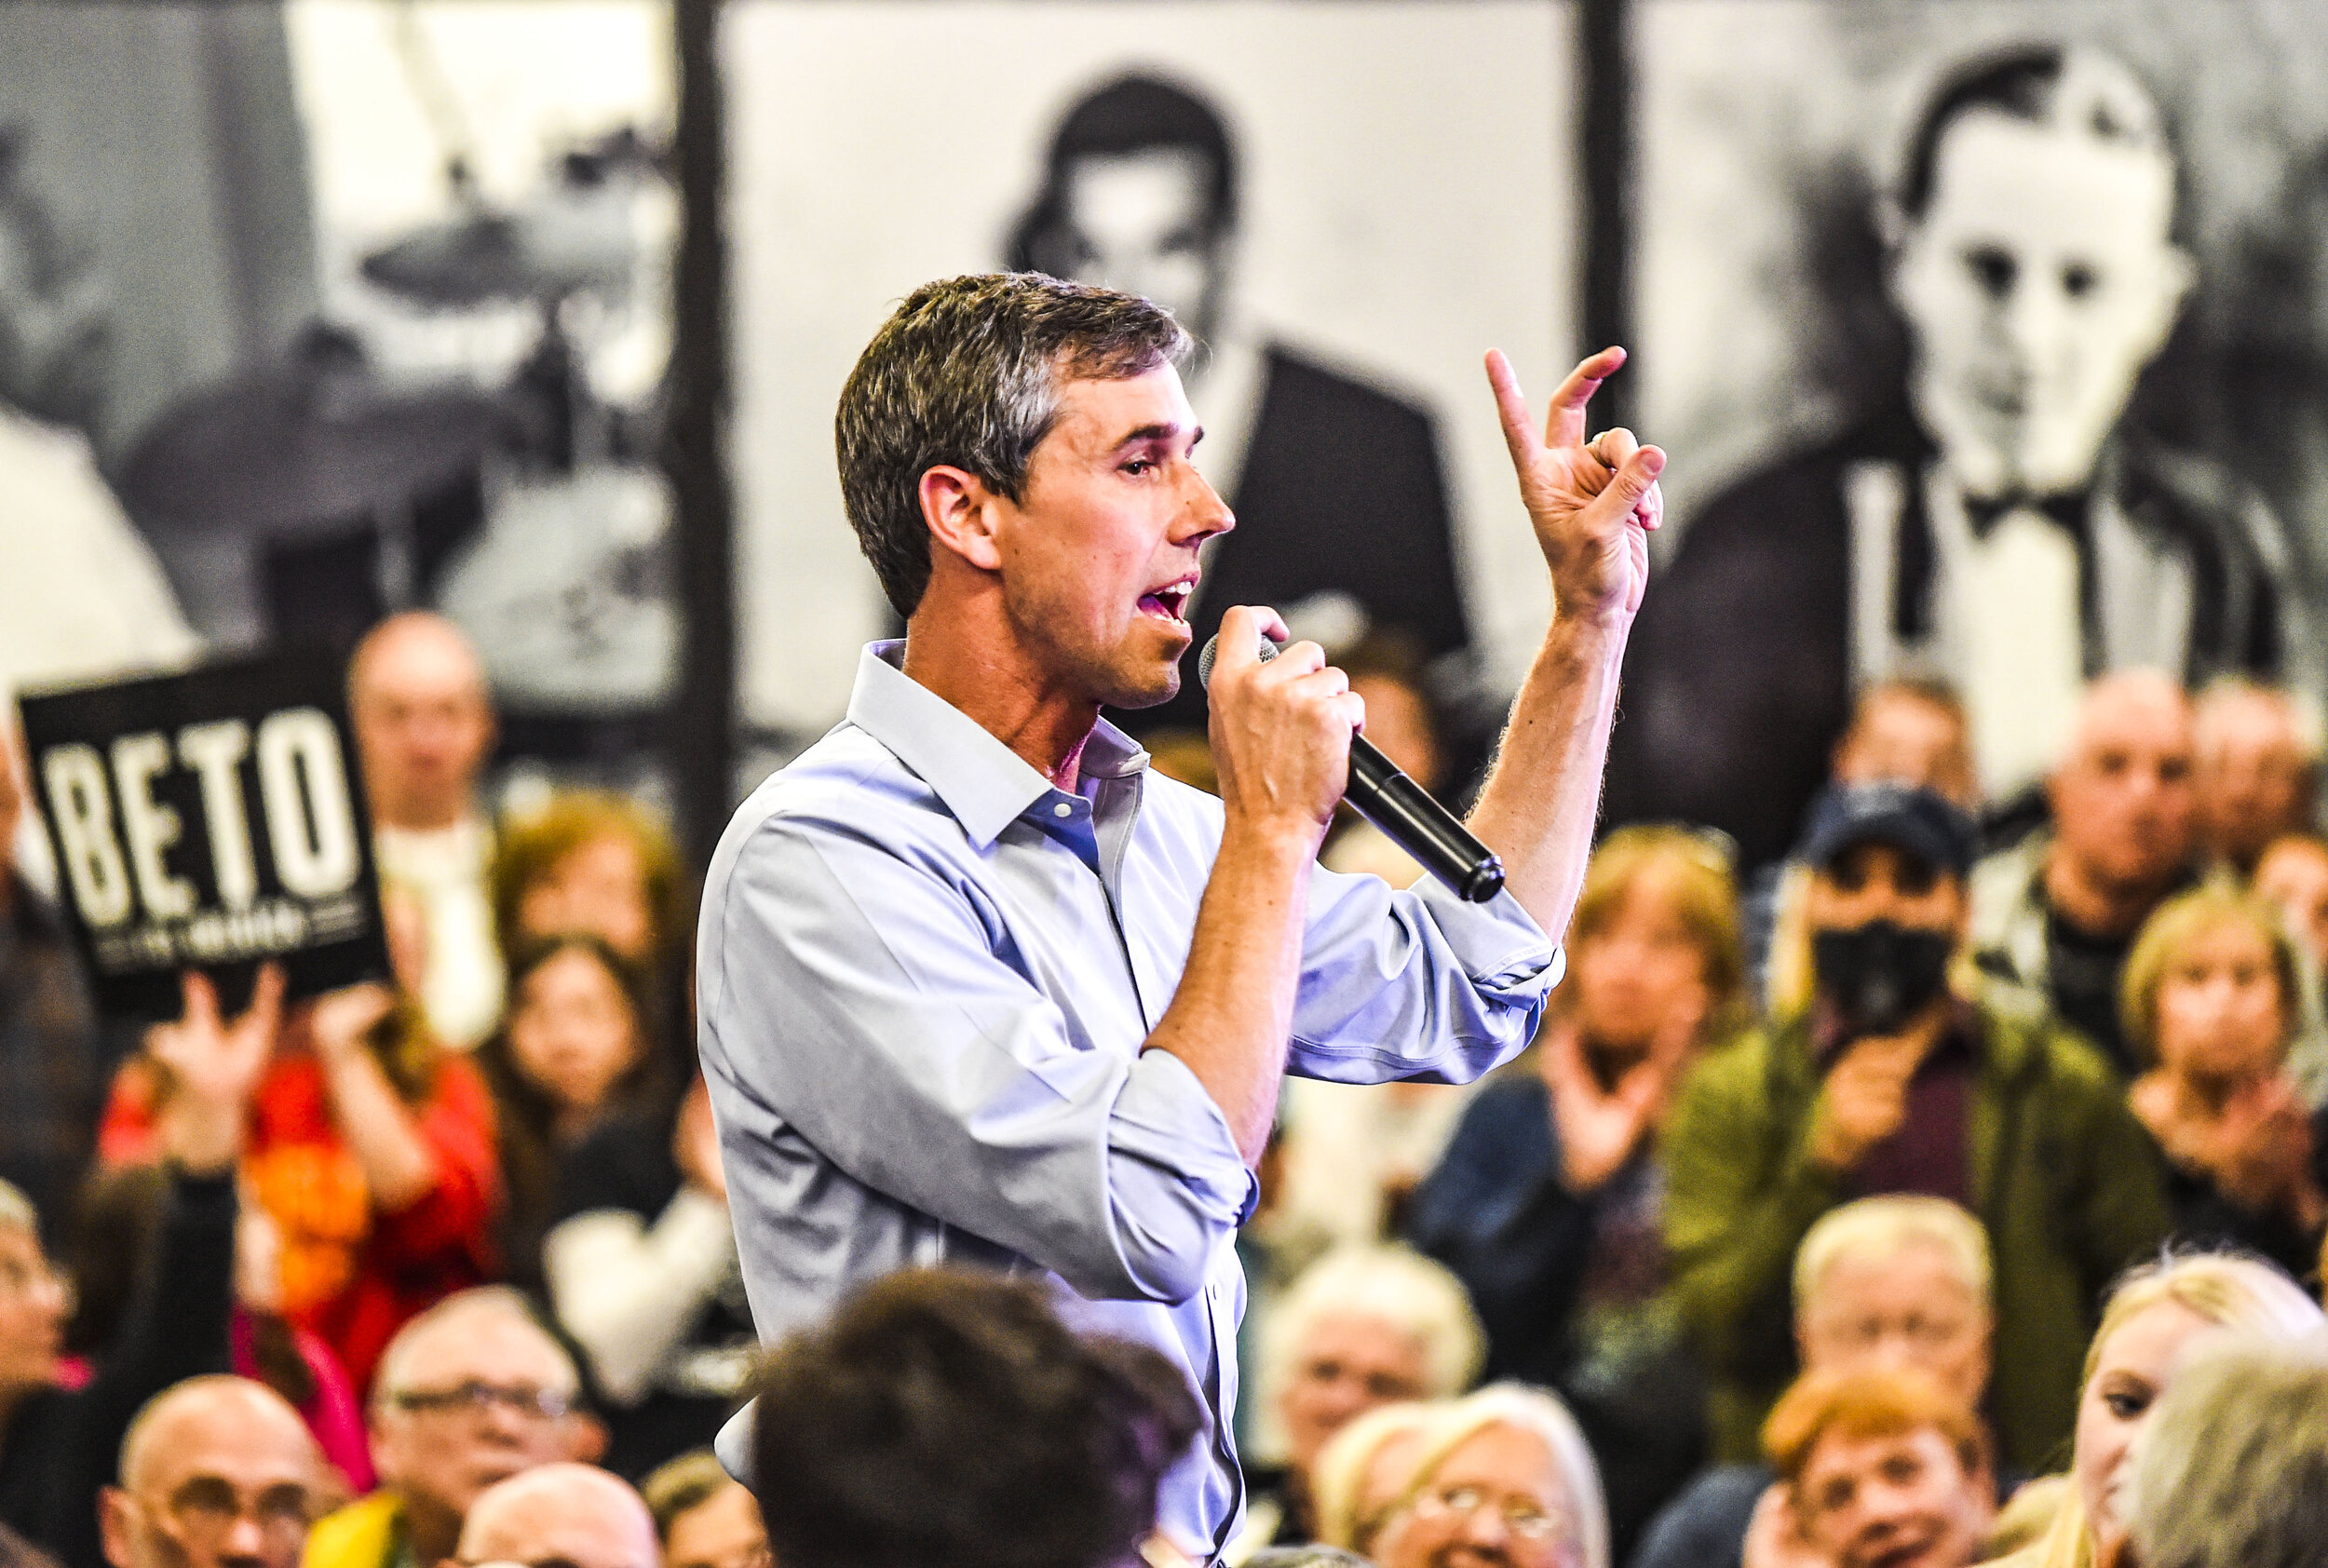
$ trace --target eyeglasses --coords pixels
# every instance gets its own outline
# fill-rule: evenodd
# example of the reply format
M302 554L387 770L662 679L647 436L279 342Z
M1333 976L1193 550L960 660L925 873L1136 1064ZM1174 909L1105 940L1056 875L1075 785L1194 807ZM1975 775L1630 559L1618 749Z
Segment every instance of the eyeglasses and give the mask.
M451 1388L440 1390L402 1390L390 1395L390 1402L398 1409L419 1413L456 1413L480 1414L495 1406L518 1416L547 1421L559 1420L575 1409L576 1399L567 1392L533 1386L497 1385L480 1380L469 1380Z
M315 1516L314 1501L306 1488L294 1482L270 1487L247 1501L235 1486L219 1477L204 1476L191 1479L179 1487L160 1511L196 1561L218 1556L218 1548L244 1517L252 1518L271 1548L285 1548L284 1555L295 1554L304 1542Z
M1420 1519L1469 1519L1492 1503L1511 1534L1535 1542L1568 1539L1573 1525L1564 1513L1547 1510L1525 1498L1493 1498L1484 1489L1473 1485L1428 1490L1415 1498L1412 1510Z

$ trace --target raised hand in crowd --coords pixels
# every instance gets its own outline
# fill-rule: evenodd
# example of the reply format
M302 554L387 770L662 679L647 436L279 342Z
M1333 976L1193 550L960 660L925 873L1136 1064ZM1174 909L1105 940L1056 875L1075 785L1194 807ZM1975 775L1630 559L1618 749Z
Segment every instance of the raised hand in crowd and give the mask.
M1605 1088L1587 1058L1580 1028L1566 1019L1546 1029L1540 1060L1557 1128L1566 1186L1578 1195L1593 1192L1621 1169L1662 1119L1690 1060L1690 1050L1706 1014L1705 991L1701 982L1659 1027L1646 1053Z
M1753 1509L1742 1547L1740 1568L1834 1568L1827 1557L1805 1539L1786 1487L1775 1484L1766 1489Z
M727 1187L706 1082L698 1075L681 1103L673 1133L673 1156L682 1178L689 1186L724 1204L727 1199Z
M1832 1172L1854 1169L1867 1152L1899 1131L1905 1118L1907 1087L1930 1047L1932 1030L1917 1025L1898 1034L1862 1038L1849 1046L1827 1075L1810 1135L1811 1157Z
M329 994L315 1002L308 1021L316 1055L323 1070L335 1126L361 1167L373 1201L384 1210L399 1210L433 1190L439 1179L438 1158L371 1045L374 1032L386 1025L399 1004L397 992L384 985L368 982Z
M2231 1092L2211 1122L2189 1119L2154 1124L2171 1158L2206 1172L2227 1197L2257 1212L2283 1211L2307 1230L2317 1230L2328 1218L2328 1200L2314 1174L2314 1133L2311 1117L2294 1081L2283 1074L2253 1079Z
M242 1151L250 1102L272 1057L281 1031L285 978L279 965L269 964L261 968L249 1007L231 1021L223 1016L215 984L200 971L187 970L182 977L183 1013L177 1021L154 1026L145 1036L145 1053L167 1075L169 1089L157 1127L161 1149L184 1170L206 1174L230 1169Z

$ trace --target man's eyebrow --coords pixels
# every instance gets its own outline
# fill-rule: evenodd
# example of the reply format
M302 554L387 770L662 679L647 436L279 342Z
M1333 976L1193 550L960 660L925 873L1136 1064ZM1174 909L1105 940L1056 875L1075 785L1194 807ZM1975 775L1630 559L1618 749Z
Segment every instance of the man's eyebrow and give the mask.
M1173 422L1157 422L1139 426L1128 432L1116 443L1113 450L1119 451L1129 447L1162 440L1169 441L1177 438L1189 428ZM1204 433L1202 426L1197 426L1188 442L1192 448L1201 440Z

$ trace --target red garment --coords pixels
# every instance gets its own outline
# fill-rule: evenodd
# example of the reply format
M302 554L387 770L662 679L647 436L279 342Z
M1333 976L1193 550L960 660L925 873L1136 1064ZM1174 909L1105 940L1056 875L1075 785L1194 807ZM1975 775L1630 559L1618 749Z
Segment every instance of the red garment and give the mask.
M272 1215L282 1231L281 1312L293 1325L318 1335L338 1358L359 1394L367 1394L379 1357L401 1324L445 1296L494 1277L491 1223L500 1196L494 1111L484 1082L467 1059L449 1055L440 1061L428 1101L413 1109L419 1133L437 1157L437 1184L400 1210L382 1212L372 1204L361 1169L332 1122L322 1065L309 1050L284 1050L271 1064L255 1095L242 1170L245 1191ZM118 1164L152 1156L156 1119L152 1077L134 1059L116 1078L100 1131L101 1159Z

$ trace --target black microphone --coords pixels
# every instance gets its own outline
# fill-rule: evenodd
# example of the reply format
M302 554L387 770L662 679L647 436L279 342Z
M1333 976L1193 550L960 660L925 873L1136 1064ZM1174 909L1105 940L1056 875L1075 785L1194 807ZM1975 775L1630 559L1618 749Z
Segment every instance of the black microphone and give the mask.
M1361 736L1352 736L1346 803L1455 892L1470 902L1486 902L1503 889L1506 875L1499 858L1466 829L1458 819ZM1198 669L1200 684L1208 688L1219 640L1216 634L1201 650ZM1279 644L1264 637L1257 651L1260 661L1267 662L1279 656Z

